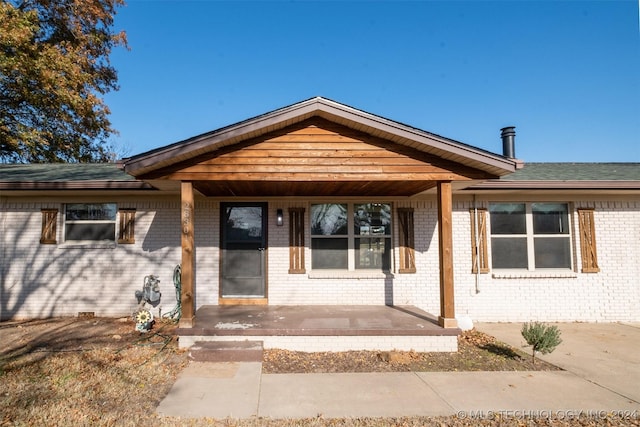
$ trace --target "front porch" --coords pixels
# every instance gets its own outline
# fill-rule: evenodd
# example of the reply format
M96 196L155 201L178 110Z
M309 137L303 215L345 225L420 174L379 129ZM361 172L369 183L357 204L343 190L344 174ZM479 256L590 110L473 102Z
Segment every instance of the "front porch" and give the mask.
M245 341L262 341L264 347L311 352L326 351L373 350L389 351L394 350L429 352L457 352L457 338L460 332L459 328L444 328L439 326L437 317L412 306L273 306L265 305L227 306L213 305L200 307L195 314L193 327L177 329L180 348L187 348L198 342Z

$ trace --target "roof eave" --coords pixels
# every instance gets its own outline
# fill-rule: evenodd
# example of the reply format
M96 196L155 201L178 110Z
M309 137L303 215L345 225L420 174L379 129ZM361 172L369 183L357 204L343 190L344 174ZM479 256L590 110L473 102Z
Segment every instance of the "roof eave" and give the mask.
M432 154L492 173L498 176L503 176L515 172L521 162L516 159L511 159L486 151L397 122L328 100L320 98L329 108L319 110L318 115L337 122L344 120L353 123L359 123L363 125L362 131ZM342 114L331 114L337 110Z
M4 181L0 182L0 190L5 191L39 191L54 190L56 191L65 190L155 190L155 188L146 182L140 181L106 181L96 180L94 181L42 181L38 182L30 181Z

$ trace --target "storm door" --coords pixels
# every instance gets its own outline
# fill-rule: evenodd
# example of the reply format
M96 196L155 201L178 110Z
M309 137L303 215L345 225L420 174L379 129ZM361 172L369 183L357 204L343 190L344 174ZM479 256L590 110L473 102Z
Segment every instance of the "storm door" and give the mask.
M220 293L222 298L266 298L266 285L267 207L266 203L221 203L221 289Z

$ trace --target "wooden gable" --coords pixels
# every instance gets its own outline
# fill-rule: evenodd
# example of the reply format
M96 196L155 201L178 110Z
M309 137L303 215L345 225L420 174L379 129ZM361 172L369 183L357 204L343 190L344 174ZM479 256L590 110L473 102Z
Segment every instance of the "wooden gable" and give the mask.
M145 175L141 179L167 179L193 182L195 189L208 196L410 196L434 187L437 181L463 181L493 178L490 174L437 157L318 117L313 117L284 129L226 147Z

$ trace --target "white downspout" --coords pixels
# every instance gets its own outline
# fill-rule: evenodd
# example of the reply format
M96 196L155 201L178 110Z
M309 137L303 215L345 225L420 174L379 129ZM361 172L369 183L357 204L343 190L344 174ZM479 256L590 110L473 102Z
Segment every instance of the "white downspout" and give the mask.
M476 197L474 193L473 198L474 219L475 227L475 249L476 253L474 258L475 260L475 268L476 272L475 277L475 292L476 294L480 293L480 266L482 265L480 261L480 257L483 252L479 250L480 246L480 235L478 213Z

